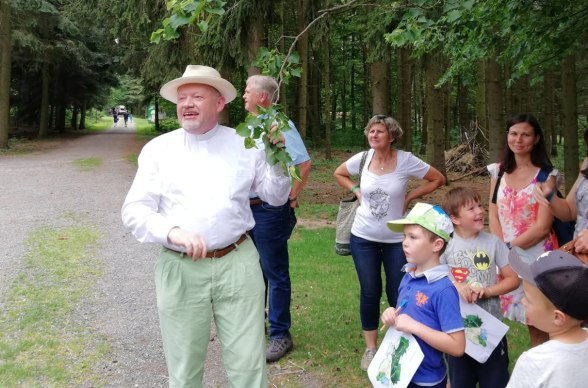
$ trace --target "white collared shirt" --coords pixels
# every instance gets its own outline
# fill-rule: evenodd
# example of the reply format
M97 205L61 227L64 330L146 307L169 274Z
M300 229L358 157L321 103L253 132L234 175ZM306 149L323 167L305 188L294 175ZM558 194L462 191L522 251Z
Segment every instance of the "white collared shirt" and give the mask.
M140 242L155 242L176 250L181 250L167 242L168 233L174 226L203 236L209 250L223 248L237 240L242 234L253 228L254 223L249 204L249 192L254 191L265 201L276 207L286 203L290 190L290 179L284 175L279 165L270 168L265 161L265 154L262 150L244 148L244 139L236 134L234 129L218 125L203 135L191 135L181 128L153 139L143 149L139 157L139 168L122 208L123 223Z

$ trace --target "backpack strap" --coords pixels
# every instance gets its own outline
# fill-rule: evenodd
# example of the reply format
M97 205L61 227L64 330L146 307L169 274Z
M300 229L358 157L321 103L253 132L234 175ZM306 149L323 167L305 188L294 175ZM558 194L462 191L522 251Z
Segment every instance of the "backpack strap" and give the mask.
M491 202L494 204L498 203L497 202L497 198L498 190L500 185L501 179L504 173L505 172L499 169L497 178L493 194Z

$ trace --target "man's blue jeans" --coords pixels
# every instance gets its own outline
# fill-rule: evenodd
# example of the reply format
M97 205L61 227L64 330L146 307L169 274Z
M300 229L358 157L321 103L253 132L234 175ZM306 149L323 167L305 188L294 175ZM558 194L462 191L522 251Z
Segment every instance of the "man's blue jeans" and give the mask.
M363 331L377 330L380 317L380 301L382 293L382 284L381 269L383 264L386 280L386 293L389 306L395 306L398 298L398 289L404 273L401 271L406 262L405 254L402 248L402 243L381 243L364 239L351 234L350 241L350 249L354 262L360 286L360 317Z
M250 234L259 252L261 268L268 284L268 314L270 339L290 337L291 317L290 311L291 299L291 284L289 272L289 257L287 244L297 220L293 209L289 202L279 207L269 205L265 202L251 207L255 221L255 225Z

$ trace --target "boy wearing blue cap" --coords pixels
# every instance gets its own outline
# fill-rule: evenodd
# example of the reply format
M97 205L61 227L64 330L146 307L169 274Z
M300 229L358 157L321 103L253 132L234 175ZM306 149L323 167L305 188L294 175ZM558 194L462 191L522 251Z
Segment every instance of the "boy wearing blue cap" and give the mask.
M453 230L452 222L441 208L424 203L417 203L404 219L389 221L387 226L392 230L398 232L404 231L403 249L408 263L405 267L405 275L399 287L398 308L391 307L386 309L382 315L382 322L387 325L394 325L397 330L413 334L425 356L408 387L424 387L445 388L447 379L443 352L458 357L465 353L465 339L463 322L460 313L458 293L449 278L449 266L440 264L439 257L443 252Z
M509 260L512 267L522 279L525 296L522 301L526 309L526 321L549 334L549 341L530 349L522 354L517 361L507 388L558 387L575 388L586 387L588 379L588 369L585 364L588 357L588 331L580 326L588 317L588 260L580 258L562 250L556 250L544 253L535 260L529 261L524 256L524 252L515 246L509 254Z

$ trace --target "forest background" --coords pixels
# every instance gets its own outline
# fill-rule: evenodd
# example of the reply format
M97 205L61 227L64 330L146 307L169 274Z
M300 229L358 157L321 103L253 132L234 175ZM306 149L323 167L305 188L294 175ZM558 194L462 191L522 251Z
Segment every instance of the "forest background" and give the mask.
M130 0L115 2L103 0L0 0L0 149L8 147L10 136L44 137L52 133L84 128L88 111L107 111L111 106L125 105L136 115L151 106L174 117L174 108L158 99L158 90L164 82L180 75L188 64L207 64L220 70L242 93L247 76L267 69L276 76L286 58L293 63L288 75L281 71L281 109L293 119L308 146L321 151L325 159L331 159L333 147L364 147L363 126L374 113L395 116L406 133L398 147L415 152L446 174L448 169L483 171L484 165L495 160L502 149L506 119L517 112L532 112L539 118L553 156L565 176L577 176L581 135L588 113L585 73L588 1L473 0L351 1L189 0ZM223 121L235 126L246 117L240 97L227 108ZM175 127L156 118L156 128L160 131ZM458 145L462 147L457 156L444 153Z
M291 242L294 255L309 261L298 265L296 283L302 287L295 313L300 321L308 314L309 298L321 299L308 325L299 325L298 337L305 348L291 357L311 369L318 366L310 351L320 355L320 364L332 374L344 373L341 381L363 381L363 375L345 373L345 365L353 365L361 351L359 336L355 336L356 310L333 303L342 299L356 301L357 289L347 286L341 299L341 279L348 284L355 282L351 263L332 261L332 229L315 231L304 227L332 226L337 201L344 193L335 186L331 173L336 165L366 146L363 127L373 114L387 114L397 118L406 133L398 147L416 153L447 175L451 183L473 185L487 202L488 179L483 167L497 158L503 146L506 119L518 112L533 112L541 122L554 163L567 176L575 177L585 149L581 140L588 118L587 65L588 1L493 0L447 1L417 0L410 1L250 0L120 0L0 0L0 149L14 148L24 138L45 138L86 129L87 120L97 121L113 106L124 105L137 117L145 117L150 106L154 108L157 133L177 128L174 106L158 98L159 87L165 82L182 74L187 63L214 66L238 88L239 96L223 113L223 121L234 127L246 118L241 96L247 76L265 70L281 77L280 108L293 119L311 152L314 166L299 214L302 226ZM306 292L325 281L324 273L334 273L332 292ZM512 361L529 345L514 325L508 341L522 338ZM350 357L340 338L346 338L358 347ZM345 325L333 325L333 321L317 322L317 316L334 317ZM426 199L434 202L447 188ZM159 112L169 117L160 121ZM574 179L565 180L568 189ZM334 336L322 336L326 329ZM323 340L336 342L325 346Z

